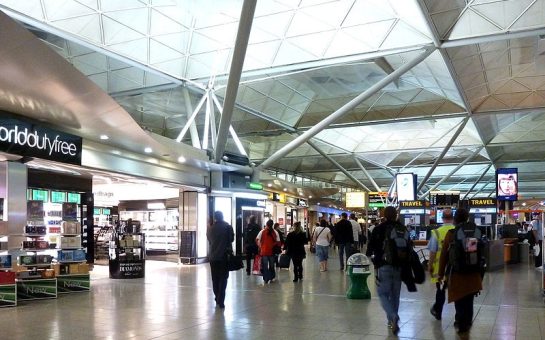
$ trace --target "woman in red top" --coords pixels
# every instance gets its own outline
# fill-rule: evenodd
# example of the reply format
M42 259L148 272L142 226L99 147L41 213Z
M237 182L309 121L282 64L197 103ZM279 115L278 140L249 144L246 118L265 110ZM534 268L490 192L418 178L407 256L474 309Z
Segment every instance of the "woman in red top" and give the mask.
M266 284L274 281L276 273L275 272L275 258L273 250L273 246L280 246L280 239L278 234L273 227L274 223L271 219L266 222L266 228L260 231L256 239L257 244L261 250L259 252L261 256L261 270L263 275L263 279Z

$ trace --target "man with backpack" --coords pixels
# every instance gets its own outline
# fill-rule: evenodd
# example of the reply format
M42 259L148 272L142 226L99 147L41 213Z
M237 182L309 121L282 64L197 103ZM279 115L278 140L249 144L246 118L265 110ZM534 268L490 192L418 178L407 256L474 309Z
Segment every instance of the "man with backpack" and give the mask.
M446 284L442 284L438 280L439 264L439 260L443 249L442 245L448 231L454 229L453 220L453 214L451 209L443 209L443 224L442 226L431 231L431 236L428 244L429 258L428 267L432 283L436 284L436 293L435 302L429 311L437 320L441 320L443 307L446 297Z
M371 258L375 267L377 290L382 307L386 314L389 326L396 335L399 331L399 315L398 315L402 277L402 266L410 266L410 259L412 248L412 244L410 240L408 231L397 219L397 212L394 207L390 206L384 210L385 221L376 227L374 229L370 237L366 255Z
M485 268L484 255L484 243L480 229L473 222L468 222L469 212L465 209L457 209L454 220L455 228L449 231L444 239L440 258L438 278L441 282L446 274L447 278L448 288L448 302L454 302L456 311L454 326L458 328L458 333L463 333L468 332L472 324L473 316L473 304L474 296L482 290L482 277Z

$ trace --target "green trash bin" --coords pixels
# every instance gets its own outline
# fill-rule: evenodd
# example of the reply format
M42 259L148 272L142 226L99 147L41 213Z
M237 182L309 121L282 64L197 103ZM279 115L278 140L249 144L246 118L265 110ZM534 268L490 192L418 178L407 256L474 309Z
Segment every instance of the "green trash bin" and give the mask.
M346 294L348 299L370 299L371 295L367 283L367 279L370 274L370 261L368 257L360 253L356 253L351 256L347 261L347 271L349 279L349 286Z

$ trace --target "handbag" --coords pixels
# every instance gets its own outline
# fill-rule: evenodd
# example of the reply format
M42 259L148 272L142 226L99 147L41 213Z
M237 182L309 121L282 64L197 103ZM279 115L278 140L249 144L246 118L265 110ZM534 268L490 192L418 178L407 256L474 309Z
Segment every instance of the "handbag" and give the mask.
M231 271L236 271L241 269L244 268L243 259L243 257L241 256L234 255L232 251L227 253L227 260L228 270Z
M254 260L252 268L252 274L255 275L262 275L261 268L261 257L260 255L256 255L254 258Z
M312 242L309 248L309 251L312 253L316 253L316 247L315 242ZM318 239L321 234L325 229L326 228L322 228L322 230L318 234L316 238L316 240Z
M285 254L281 254L279 257L278 267L281 268L289 268L290 266L290 261L291 259L289 255Z
M280 254L282 251L281 246L279 245L274 245L272 249L273 254L276 255Z

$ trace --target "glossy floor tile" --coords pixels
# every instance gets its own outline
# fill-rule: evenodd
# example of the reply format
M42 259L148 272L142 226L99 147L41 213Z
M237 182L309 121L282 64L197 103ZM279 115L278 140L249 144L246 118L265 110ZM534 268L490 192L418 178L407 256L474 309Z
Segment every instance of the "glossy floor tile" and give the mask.
M315 256L311 255L305 260L304 282L292 283L292 272L280 270L274 283L265 286L259 276L247 276L244 270L232 273L228 285L225 311L215 308L208 265L182 266L166 262L147 261L146 278L130 280L109 280L107 267L97 265L92 274L92 292L58 296L56 300L23 302L16 308L0 309L0 339L248 339L292 339L303 340L336 339L340 340L397 338L387 328L384 315L377 298L372 276L368 281L372 294L371 300L348 300L345 296L349 279L339 269L338 258L331 258L329 272L319 272ZM534 270L531 264L518 264L486 275L482 294L476 299L474 325L467 339L545 339L545 304L541 294L539 278L542 273ZM398 337L406 339L458 339L453 323L454 305L446 305L442 321L435 321L428 312L434 297L434 287L427 281L416 293L408 293L403 286L400 311L401 327Z

